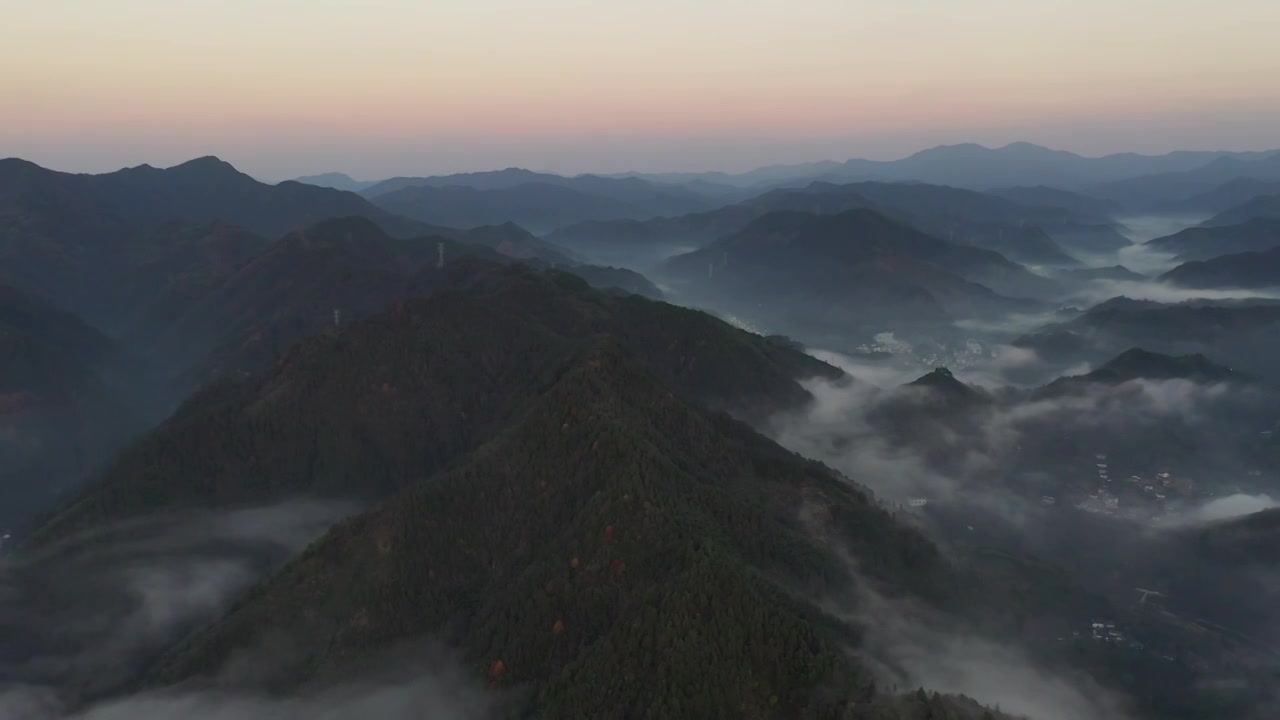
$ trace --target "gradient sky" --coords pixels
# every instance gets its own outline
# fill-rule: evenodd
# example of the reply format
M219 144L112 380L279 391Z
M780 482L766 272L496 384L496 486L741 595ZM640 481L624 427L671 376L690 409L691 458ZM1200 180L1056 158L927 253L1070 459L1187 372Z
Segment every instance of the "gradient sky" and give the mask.
M762 164L853 157L891 158L936 144L971 141L992 145L1025 140L1084 153L1280 147L1280 0L312 0L0 0L0 156L21 156L55 169L97 172L137 164L169 165L213 153L266 180L336 169L367 178L521 166L565 172L748 169Z

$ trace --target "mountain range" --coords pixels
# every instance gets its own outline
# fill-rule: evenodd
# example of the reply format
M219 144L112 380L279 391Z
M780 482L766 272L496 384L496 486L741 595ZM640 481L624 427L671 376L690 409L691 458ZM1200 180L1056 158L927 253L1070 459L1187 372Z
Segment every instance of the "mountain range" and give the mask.
M1148 241L1145 246L1156 251L1173 255L1180 261L1206 260L1221 256L1247 252L1265 251L1280 245L1280 218L1259 217L1236 225L1209 226L1188 228L1175 234Z
M149 258L172 250L164 244L174 235L157 234L157 229L175 224L202 227L218 222L272 238L304 225L335 216L365 216L394 236L426 235L426 227L383 211L355 194L293 182L264 185L216 158L206 157L164 170L143 166L100 175L75 175L51 171L21 160L0 160L0 265L7 280L19 287L56 297L60 305L97 325L113 328L121 321L113 303L102 301L120 290L115 284L133 271L132 265L139 255ZM229 251L231 258L242 257L246 244L241 238ZM224 251L220 243L205 253ZM145 247L146 242L159 243L159 247Z
M1272 514L1218 523L1220 505L1262 507L1280 457L1274 361L1280 353L1280 301L1258 298L1167 303L1116 297L1083 310L1053 306L1119 279L1146 291L1276 285L1269 219L1205 226L1153 241L1147 248L1192 259L1155 282L1116 263L1135 231L1120 223L1134 209L1258 206L1277 153L1187 153L1090 159L1018 143L1010 147L947 146L891 163L857 161L706 177L566 177L517 169L364 183L333 174L267 186L212 158L91 176L57 173L17 160L0 161L0 505L0 605L0 715L13 711L11 689L71 716L144 716L158 704L262 700L284 714L347 691L388 665L459 692L501 717L718 717L990 720L1009 716L968 698L1014 703L1013 713L1188 720L1267 717L1280 630L1274 623ZM1129 640L1098 641L1097 622L1112 622ZM420 664L438 656L457 672L437 679ZM1135 582L1164 594L1134 601ZM1003 344L1044 316L1055 320Z
M639 175L654 180L668 182L699 180L715 183L748 186L781 182L794 179L909 180L982 190L1007 187L1044 185L1071 190L1133 177L1190 171L1223 158L1244 162L1271 157L1276 152L1177 152L1156 156L1122 153L1093 158L1019 141L996 149L972 143L937 146L894 161L855 160L771 166L736 175L721 173L691 173Z
M1052 281L1029 272L992 251L948 243L871 210L851 210L834 216L785 211L766 214L740 231L693 252L671 258L654 274L690 300L747 317L787 334L807 339L824 336L841 327L844 333L945 325L954 317L991 315L1028 305L1011 300L1010 296L1043 296L1057 291Z
M760 716L900 718L998 716L965 699L920 693L902 697L880 684L874 671L843 650L861 631L794 594L797 588L834 597L850 591L850 582L878 582L963 613L953 572L933 545L827 468L787 452L727 415L705 409L704 403L746 411L794 407L808 396L794 377L841 375L835 368L699 313L639 298L599 293L568 273L461 259L450 266L456 277L434 292L297 346L268 371L202 389L153 434L130 447L96 482L53 514L27 540L29 548L53 548L70 536L159 512L225 507L308 494L385 502L340 524L214 623L173 647L146 670L139 688L209 677L238 649L267 636L289 639L292 651L251 677L249 687L282 691L333 678L403 641L433 634L458 647L466 666L518 707L545 716L708 713L729 705ZM845 551L858 556L860 581L849 577L840 558ZM707 663L734 668L707 682ZM820 508L816 527L804 518L810 506Z
M607 262L621 261L642 266L681 250L696 249L741 229L766 213L783 210L830 214L858 208L872 208L948 240L993 250L1027 263L1070 266L1079 263L1070 253L1076 248L1084 252L1112 251L1131 244L1108 218L1090 215L1078 217L1074 211L1058 207L1024 205L1000 197L954 188L913 183L866 182L843 185L816 182L802 188L773 190L746 201L707 212L644 221L624 220L586 223L567 227L549 234L549 241Z
M1160 276L1159 280L1183 287L1202 289L1269 289L1280 288L1280 246L1274 246L1267 250L1218 256L1211 259L1187 262Z
M1228 209L1204 222L1205 226L1225 226L1238 224L1261 218L1272 219L1280 219L1280 194L1269 194L1256 196L1241 204Z
M1069 320L1047 324L1016 339L1014 346L1035 350L1040 358L1064 368L1082 362L1096 366L1131 348L1138 347L1170 355L1208 355L1240 372L1274 381L1277 377L1274 364L1268 359L1280 349L1280 303L1264 299L1248 301L1187 301L1175 303L1135 300L1121 297L1104 302Z

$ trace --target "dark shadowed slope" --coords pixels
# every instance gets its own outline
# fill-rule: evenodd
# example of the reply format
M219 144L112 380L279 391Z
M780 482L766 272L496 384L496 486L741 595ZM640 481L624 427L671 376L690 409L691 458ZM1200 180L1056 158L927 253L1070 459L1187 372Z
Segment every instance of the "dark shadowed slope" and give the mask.
M1182 260L1206 260L1225 255L1269 250L1280 245L1280 217L1272 218L1263 217L1250 220L1237 225L1228 225L1190 228L1169 236L1154 239L1146 243L1147 248L1173 255Z
M1206 226L1228 226L1243 223L1260 218L1275 219L1280 219L1280 194L1269 194L1255 197L1246 202L1225 211L1202 223Z
M124 335L129 345L157 359L157 368L178 378L174 390L179 396L215 377L263 368L298 339L384 310L391 302L435 286L427 283L441 266L472 255L503 263L513 258L537 263L548 257L569 260L515 225L484 227L466 231L448 231L455 240L442 237L394 238L366 218L351 217L323 221L270 242L228 226L218 225L209 230L159 232L155 260L140 252L145 262L136 269L122 306L130 309ZM619 277L587 267L583 272L609 287L621 285L647 291L642 277Z
M571 268L572 273L584 278L591 286L607 290L614 289L652 299L659 300L663 299L663 292L644 276L633 271L622 268L588 265L581 265Z
M537 237L523 228L511 222L507 222L499 225L488 225L461 230L449 228L434 228L432 233L461 242L488 247L501 255L517 260L538 262L558 266L574 266L579 262L569 255L566 250L552 243Z
M213 385L197 394L152 435L129 450L92 486L40 533L48 539L89 523L167 508L261 501L297 493L378 498L430 474L486 440L523 412L530 400L544 390L579 346L598 334L613 335L659 377L680 393L749 415L797 405L809 397L794 378L816 375L836 376L838 371L801 353L735 329L704 314L632 296L619 297L590 289L583 280L566 273L543 274L521 267L460 260L447 268L449 275L429 282L445 289L427 298L397 304L392 311L297 345L264 374Z
M1160 276L1160 280L1184 287L1202 289L1229 288L1244 288L1261 289L1280 288L1280 245L1261 252L1248 252L1221 256L1208 260L1187 262Z
M84 478L136 429L139 420L126 411L125 367L113 343L72 316L31 299L11 287L0 284L0 531L8 532L55 496Z
M386 235L376 224L361 218L343 218L323 222L286 234L240 265L227 269L187 296L184 303L167 306L157 305L136 328L132 340L152 353L168 359L167 365L181 376L197 366L201 382L211 374L263 366L298 339L335 324L335 310L351 319L367 316L405 294L411 274L438 256L438 240L426 238L399 240ZM446 253L457 254L463 247L448 241ZM169 314L167 323L157 323L160 311Z

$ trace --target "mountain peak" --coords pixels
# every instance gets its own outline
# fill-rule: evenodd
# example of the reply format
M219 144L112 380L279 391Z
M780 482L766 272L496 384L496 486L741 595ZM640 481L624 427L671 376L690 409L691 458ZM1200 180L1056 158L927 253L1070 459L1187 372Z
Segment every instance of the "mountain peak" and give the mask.
M1251 377L1215 363L1200 353L1177 356L1167 355L1135 347L1120 354L1096 370L1084 375L1061 378L1048 387L1060 386L1064 383L1095 383L1116 385L1135 380L1186 380L1209 383L1236 381L1249 381Z
M209 155L196 158L171 167L166 170L186 173L211 174L233 174L238 177L244 175L231 164L215 156Z

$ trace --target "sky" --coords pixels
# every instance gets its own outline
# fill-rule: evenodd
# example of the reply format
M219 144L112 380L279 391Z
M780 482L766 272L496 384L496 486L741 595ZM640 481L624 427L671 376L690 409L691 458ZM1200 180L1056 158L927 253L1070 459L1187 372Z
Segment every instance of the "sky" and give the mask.
M1280 147L1280 3L1276 0L442 0L0 0L0 157L16 155L59 170L97 172L145 163L164 166L212 153L265 180L334 170L369 179L519 166L562 172L744 170L767 164L858 157L889 159L939 144L1033 142L1092 155L1121 151L1157 153L1178 149L1246 150Z

